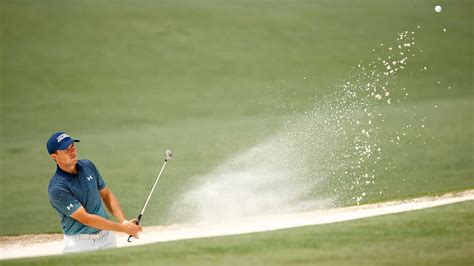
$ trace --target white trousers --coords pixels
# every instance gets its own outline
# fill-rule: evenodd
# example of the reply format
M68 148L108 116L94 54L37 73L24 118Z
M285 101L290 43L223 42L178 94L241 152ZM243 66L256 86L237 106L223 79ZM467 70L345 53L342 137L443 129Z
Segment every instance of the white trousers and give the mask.
M83 234L75 235L64 235L64 248L63 253L91 251L102 249L113 248L117 246L115 235L112 231L101 231L100 234L94 235L87 235Z

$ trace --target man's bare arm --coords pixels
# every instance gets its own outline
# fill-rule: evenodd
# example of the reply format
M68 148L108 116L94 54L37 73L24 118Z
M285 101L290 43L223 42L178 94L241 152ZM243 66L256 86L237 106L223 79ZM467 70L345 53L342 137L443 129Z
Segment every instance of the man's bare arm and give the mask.
M118 219L121 223L125 221L126 221L126 219L121 207L121 206L118 200L114 195L111 190L106 187L101 190L100 189L100 194L103 201L110 213Z
M74 212L71 216L72 218L85 225L101 230L107 230L127 233L128 234L137 237L138 232L142 231L141 226L135 224L136 219L132 220L131 222L126 224L113 222L102 217L94 214L89 214L82 206Z

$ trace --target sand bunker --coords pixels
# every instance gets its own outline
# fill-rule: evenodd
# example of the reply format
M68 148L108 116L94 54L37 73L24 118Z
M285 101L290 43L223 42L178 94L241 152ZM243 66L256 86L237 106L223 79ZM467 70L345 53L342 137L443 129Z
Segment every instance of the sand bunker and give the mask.
M117 234L118 247L128 247L153 243L189 239L259 232L313 225L333 223L382 215L417 210L465 201L474 200L474 190L453 193L432 197L425 197L401 201L395 201L341 208L330 209L311 212L294 213L285 215L245 218L232 221L162 226L145 227L141 238L130 243L126 242L127 236L123 234ZM0 237L0 259L31 257L61 254L63 246L61 234L40 234L9 237Z

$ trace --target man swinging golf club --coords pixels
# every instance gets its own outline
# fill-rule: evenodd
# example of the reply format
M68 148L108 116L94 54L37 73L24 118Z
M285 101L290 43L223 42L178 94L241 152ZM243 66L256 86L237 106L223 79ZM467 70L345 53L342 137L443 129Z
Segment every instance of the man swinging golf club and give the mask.
M79 252L116 247L116 239L112 231L123 232L134 237L142 230L136 219L127 221L118 201L101 176L94 164L88 160L78 160L76 147L74 143L79 141L62 132L58 132L51 135L47 142L47 149L51 157L57 164L57 169L50 181L48 190L50 203L59 215L64 236L64 252ZM118 219L119 223L109 220L101 200L103 201L110 213Z

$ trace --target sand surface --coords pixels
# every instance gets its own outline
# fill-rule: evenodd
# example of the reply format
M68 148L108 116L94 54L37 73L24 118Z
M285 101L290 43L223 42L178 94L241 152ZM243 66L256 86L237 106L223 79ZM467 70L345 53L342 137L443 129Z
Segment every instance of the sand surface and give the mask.
M141 238L130 243L126 242L127 236L117 232L117 239L118 247L128 247L153 243L187 239L260 232L311 225L326 224L370 217L416 210L471 200L474 200L474 190L446 194L434 197L424 197L401 201L395 201L349 207L281 215L246 218L232 221L214 222L165 226L144 227ZM0 259L5 259L54 255L60 255L63 249L62 234L40 234L31 235L0 237Z

